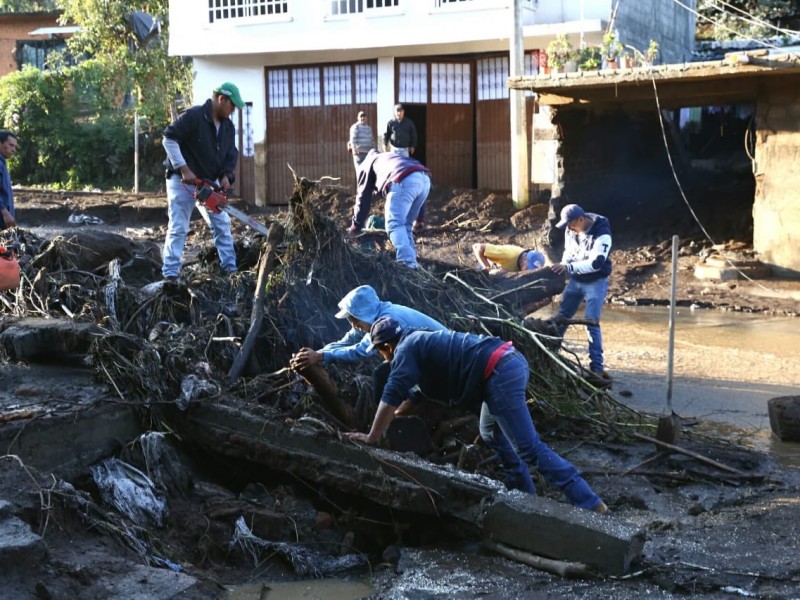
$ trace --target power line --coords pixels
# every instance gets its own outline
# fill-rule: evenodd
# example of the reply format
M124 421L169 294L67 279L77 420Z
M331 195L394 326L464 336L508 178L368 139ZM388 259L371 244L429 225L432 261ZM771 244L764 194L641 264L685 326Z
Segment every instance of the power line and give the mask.
M783 34L794 36L800 35L800 32L792 30L780 28L769 22L761 19L750 13L723 0L711 0L712 2L721 4L736 12L741 13L745 17L737 17L737 18L765 27L773 29ZM724 9L718 8L721 12Z

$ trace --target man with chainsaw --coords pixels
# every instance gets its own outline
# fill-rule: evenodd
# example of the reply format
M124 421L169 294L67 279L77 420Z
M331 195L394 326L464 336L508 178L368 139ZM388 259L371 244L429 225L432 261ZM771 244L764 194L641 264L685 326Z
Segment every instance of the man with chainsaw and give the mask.
M236 85L227 81L214 89L211 97L203 105L193 106L182 113L164 131L163 145L167 154L165 161L169 210L169 222L163 252L162 276L169 281L176 281L180 273L182 255L193 209L196 207L195 190L197 186L219 186L224 193L233 183L238 151L235 145L235 128L230 118L237 108L243 108L245 104ZM225 211L210 211L203 205L196 206L211 229L223 274L235 273L237 268L230 217Z

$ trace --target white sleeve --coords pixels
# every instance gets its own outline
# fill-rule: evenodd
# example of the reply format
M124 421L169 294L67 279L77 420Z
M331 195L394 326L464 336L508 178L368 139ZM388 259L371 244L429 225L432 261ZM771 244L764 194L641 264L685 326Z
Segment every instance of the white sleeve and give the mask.
M186 161L183 156L179 144L176 140L164 137L162 143L171 164L174 169L178 169L186 165Z
M595 272L600 270L607 259L611 249L612 241L610 234L606 234L597 237L594 242L587 258L567 263L568 272L576 274L586 274Z

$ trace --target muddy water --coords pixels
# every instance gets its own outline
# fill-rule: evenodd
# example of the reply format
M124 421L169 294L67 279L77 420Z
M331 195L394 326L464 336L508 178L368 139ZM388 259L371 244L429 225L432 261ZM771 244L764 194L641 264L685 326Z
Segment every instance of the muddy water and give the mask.
M674 410L683 417L693 417L710 424L722 433L779 453L790 462L800 465L800 445L778 443L770 434L767 403L773 397L800 394L800 318L773 318L750 314L686 308L677 310L672 398ZM606 307L602 319L606 367L614 379L613 394L621 401L637 409L658 413L665 410L667 393L666 373L667 367L668 309L664 307ZM586 340L583 328L574 327L566 334L567 346L573 349L585 360Z
M227 600L354 600L368 597L374 592L373 588L364 582L333 579L316 579L310 580L269 583L248 584L236 587L228 591Z

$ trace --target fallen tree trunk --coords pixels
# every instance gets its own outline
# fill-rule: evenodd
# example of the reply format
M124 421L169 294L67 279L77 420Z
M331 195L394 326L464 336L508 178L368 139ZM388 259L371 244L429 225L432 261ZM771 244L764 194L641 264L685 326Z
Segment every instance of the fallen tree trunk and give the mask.
M297 373L303 377L314 389L320 397L322 405L336 417L339 421L348 426L352 426L352 417L350 407L339 396L339 391L327 372L321 365L315 364L297 370Z
M552 297L563 292L566 284L565 275L557 274L547 266L531 271L524 271L516 273L504 272L489 275L490 286L499 292L488 296L491 300L503 305L512 312L518 314L528 314L547 304Z
M644 531L626 522L544 498L506 491L502 484L492 479L439 466L423 460L342 440L337 434L298 422L290 426L282 419L272 419L220 404L196 405L185 413L174 413L172 424L182 437L214 453L236 460L245 460L365 499L393 509L414 513L458 520L462 528L471 526L486 539L557 560L582 563L605 573L623 574L640 558L644 539Z

